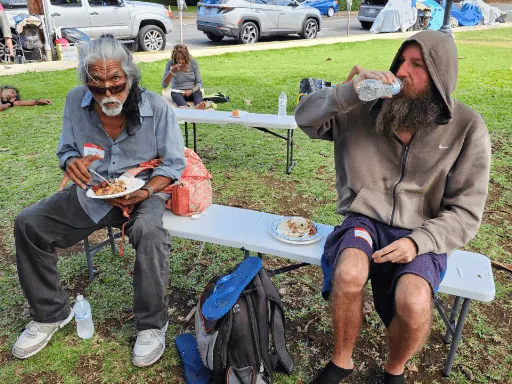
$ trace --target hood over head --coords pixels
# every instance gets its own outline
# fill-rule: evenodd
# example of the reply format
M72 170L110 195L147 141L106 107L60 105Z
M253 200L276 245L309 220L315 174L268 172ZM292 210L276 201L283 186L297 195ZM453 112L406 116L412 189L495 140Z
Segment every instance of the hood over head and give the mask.
M407 46L412 43L417 43L421 48L422 54L433 84L435 87L434 94L441 98L442 111L438 119L436 120L437 124L447 124L452 118L452 113L454 101L451 96L456 86L458 74L458 51L452 36L442 32L429 30L427 31L422 31L408 38L400 47L390 67L390 71L395 74L399 71L399 60L402 53ZM372 107L372 114L378 114L384 101L380 98Z

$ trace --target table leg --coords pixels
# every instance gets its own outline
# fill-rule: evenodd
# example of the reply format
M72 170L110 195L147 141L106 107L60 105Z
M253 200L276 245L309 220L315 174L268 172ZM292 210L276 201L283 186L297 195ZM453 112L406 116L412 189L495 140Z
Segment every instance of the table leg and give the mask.
M450 314L449 323L453 330L454 328L455 330L456 322L455 324L456 317L459 311L460 305L460 303L462 299L460 296L456 296L454 300L454 303ZM447 330L444 337L443 338L443 342L448 345L451 341L452 336L452 332L450 332L450 330L447 326Z
M449 376L453 366L455 357L458 347L460 341L462 336L462 331L465 323L466 317L469 311L469 307L472 299L465 298L462 305L461 312L457 321L456 326L455 333L453 337L449 353L443 372L443 376Z
M286 174L290 174L293 167L295 163L293 160L293 140L294 130L292 129L288 129L287 138L287 151L286 170Z
M186 121L185 124L185 145L188 149L188 125Z
M196 123L193 123L193 137L194 147L194 151L197 155L198 153L197 149L196 136Z

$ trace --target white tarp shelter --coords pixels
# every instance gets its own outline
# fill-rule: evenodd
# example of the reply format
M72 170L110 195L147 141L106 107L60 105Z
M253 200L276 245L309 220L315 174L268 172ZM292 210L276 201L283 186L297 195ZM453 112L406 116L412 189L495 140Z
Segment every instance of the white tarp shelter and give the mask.
M413 7L411 0L389 0L387 4L377 16L370 30L370 33L393 32L400 31L405 32L406 30L414 25L417 19L417 11L416 7Z

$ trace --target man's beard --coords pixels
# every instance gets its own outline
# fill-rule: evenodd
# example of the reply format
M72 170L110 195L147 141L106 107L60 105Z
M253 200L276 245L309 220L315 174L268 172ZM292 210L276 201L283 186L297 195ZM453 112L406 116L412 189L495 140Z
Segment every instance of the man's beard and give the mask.
M430 86L427 91L422 95L407 95L400 93L390 99L385 100L376 121L375 132L384 132L390 135L396 134L403 132L417 133L429 127L435 120L441 111L440 107L434 98Z
M101 107L103 112L108 116L113 117L119 115L122 111L123 107L123 103L122 103L117 99L113 97L108 97L104 99L103 99L100 104ZM109 103L113 103L117 103L117 106L114 108L107 108L105 104Z

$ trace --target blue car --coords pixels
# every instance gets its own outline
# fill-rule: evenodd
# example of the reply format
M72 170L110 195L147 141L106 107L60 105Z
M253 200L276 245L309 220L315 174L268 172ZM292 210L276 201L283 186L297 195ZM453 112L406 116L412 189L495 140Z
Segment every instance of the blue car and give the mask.
M329 17L335 16L333 15L338 12L338 0L304 0L300 2L304 5L307 5L315 8L319 10L321 14L322 15L326 15Z

